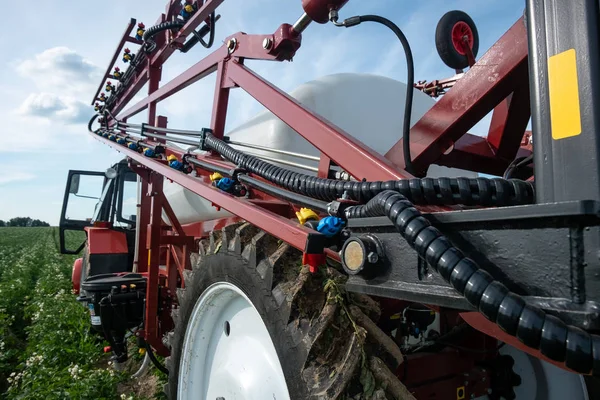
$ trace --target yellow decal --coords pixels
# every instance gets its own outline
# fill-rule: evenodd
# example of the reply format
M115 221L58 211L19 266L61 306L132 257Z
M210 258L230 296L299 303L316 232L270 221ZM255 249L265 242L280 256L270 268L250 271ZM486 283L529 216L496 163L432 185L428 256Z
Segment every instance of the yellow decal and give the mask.
M576 53L575 49L571 49L550 57L548 61L548 73L550 105L552 136L554 140L558 140L579 135L582 133L577 68Z

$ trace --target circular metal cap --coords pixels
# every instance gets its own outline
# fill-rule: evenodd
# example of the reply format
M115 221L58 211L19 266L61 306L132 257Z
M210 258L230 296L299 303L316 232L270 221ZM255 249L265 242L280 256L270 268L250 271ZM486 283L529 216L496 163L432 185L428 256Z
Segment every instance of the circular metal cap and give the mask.
M341 256L342 260L342 264L347 273L352 274L358 274L364 267L367 255L367 251L364 245L360 239L352 238L347 240L343 247Z

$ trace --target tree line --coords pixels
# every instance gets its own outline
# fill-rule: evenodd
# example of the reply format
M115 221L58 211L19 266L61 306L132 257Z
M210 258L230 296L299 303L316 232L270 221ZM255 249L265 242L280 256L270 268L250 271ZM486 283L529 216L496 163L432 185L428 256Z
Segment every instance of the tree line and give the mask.
M51 225L44 221L37 219L32 219L29 217L16 217L6 221L0 220L0 227L48 227Z

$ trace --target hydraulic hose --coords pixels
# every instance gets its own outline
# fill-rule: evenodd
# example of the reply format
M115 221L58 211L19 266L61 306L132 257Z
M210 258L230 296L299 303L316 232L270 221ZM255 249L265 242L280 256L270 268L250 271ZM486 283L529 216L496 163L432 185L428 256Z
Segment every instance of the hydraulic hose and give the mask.
M381 24L387 27L396 35L402 46L406 57L407 65L407 83L404 115L403 122L403 153L405 164L405 170L415 175L418 171L414 171L410 150L410 136L411 120L413 99L414 77L414 62L411 47L406 37L400 28L389 19L375 15L365 15L352 17L345 20L341 23L336 23L337 26L352 27L358 25L363 22L373 22Z
M167 368L163 365L160 362L155 356L152 349L151 345L148 342L144 341L144 344L148 355L150 359L156 367L156 368L162 372L167 375L169 375L169 372Z
M173 29L179 29L185 25L183 21L176 19L176 20L164 22L160 24L151 27L144 33L143 38L145 44L144 47L144 51L148 54L153 52L156 48L156 42L152 38L159 33L165 31Z
M490 206L508 206L534 203L534 186L530 181L478 178L419 178L380 182L368 182L344 181L320 178L296 172L279 167L235 149L208 132L205 138L204 145L240 167L290 191L321 200L330 201L341 198L346 194L353 200L365 202L386 190L392 190L401 194L414 203L422 205L451 205L456 204Z
M472 260L466 257L446 239L440 231L431 225L405 196L394 191L383 191L373 198L366 204L351 207L346 210L346 218L359 218L379 216L387 216L412 248L436 271L489 320L495 323L505 332L517 338L525 345L533 349L540 350L542 354L552 360L563 363L569 368L580 373L600 375L600 336L590 334L579 328L567 325L561 320L526 302L522 297L509 291L502 283L495 281L491 275L482 269Z
M88 131L92 133L96 133L98 132L100 128L94 131L93 129L92 131L92 126L95 121L99 116L99 114L94 114L88 123Z

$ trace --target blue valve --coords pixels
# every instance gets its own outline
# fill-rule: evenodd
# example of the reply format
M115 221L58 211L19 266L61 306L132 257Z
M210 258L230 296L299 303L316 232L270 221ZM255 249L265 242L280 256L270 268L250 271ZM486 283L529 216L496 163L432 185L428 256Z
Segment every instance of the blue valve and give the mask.
M116 142L119 144L124 145L126 145L127 142L126 141L124 138L118 138Z
M154 149L148 148L147 147L144 151L144 155L148 157L155 157L156 154L155 153Z
M235 183L234 179L228 178L222 178L216 182L216 187L226 192L232 189Z
M131 142L130 144L129 142L128 148L135 151L136 150L138 149L138 145L135 143Z
M175 160L170 162L169 161L169 166L174 169L178 170L182 170L183 168L183 163L177 160Z
M115 142L116 140L116 136L114 135L109 135L109 140Z
M345 224L344 220L337 217L329 216L322 219L319 223L317 227L317 231L323 234L328 237L332 237L339 233Z

